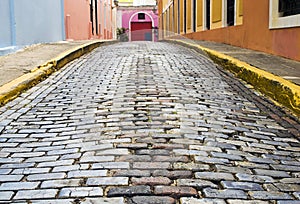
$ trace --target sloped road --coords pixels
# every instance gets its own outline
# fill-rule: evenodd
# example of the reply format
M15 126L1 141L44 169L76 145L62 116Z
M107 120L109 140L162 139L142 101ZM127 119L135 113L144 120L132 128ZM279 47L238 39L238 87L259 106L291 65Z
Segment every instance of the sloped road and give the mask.
M68 65L60 71L0 109L0 202L5 203L146 203L158 204L179 203L189 204L200 203L234 204L251 203L300 203L300 141L295 137L299 132L299 124L249 91L239 82L222 73L210 60L196 52L180 46L164 43L136 42L134 43L122 43L101 47Z

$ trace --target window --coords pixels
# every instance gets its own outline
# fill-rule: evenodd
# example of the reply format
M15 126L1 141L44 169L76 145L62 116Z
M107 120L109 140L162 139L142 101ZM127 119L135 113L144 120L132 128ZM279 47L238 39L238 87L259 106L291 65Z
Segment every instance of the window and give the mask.
M282 17L294 15L300 14L300 1L298 0L279 0L279 4L278 9L279 12Z
M145 13L138 13L138 19L141 20L145 20Z
M300 27L300 1L298 0L269 0L269 7L270 5L269 14L269 28L271 29L286 28L296 27Z
M184 13L183 17L184 15L184 33L188 32L187 31L187 5L186 0L184 0L184 6L183 4L184 10L183 15Z
M91 0L90 3L90 21L92 24L92 34L94 34L94 20L93 11L94 13L93 4L93 0Z
M196 14L197 10L197 5L196 0L193 0L193 32L196 32L196 24L197 12Z
M235 0L227 0L227 24L228 26L232 26L234 25L235 11Z
M98 23L98 2L99 1L95 0L95 20L96 34L98 35L99 34Z
M205 8L206 14L206 29L209 30L210 30L210 0L206 0L206 8L205 6L206 10Z

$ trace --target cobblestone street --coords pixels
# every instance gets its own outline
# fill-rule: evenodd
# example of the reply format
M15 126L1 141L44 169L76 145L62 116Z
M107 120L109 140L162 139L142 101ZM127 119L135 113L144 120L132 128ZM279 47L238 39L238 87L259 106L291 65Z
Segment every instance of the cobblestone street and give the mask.
M0 109L0 203L25 203L100 204L104 203L153 204L195 204L199 203L232 204L263 204L268 203L289 204L300 203L300 141L295 135L299 134L300 124L276 108L263 105L270 104L246 88L240 81L233 79L202 54L182 46L163 42L129 42L99 47L90 53L70 63L62 69Z

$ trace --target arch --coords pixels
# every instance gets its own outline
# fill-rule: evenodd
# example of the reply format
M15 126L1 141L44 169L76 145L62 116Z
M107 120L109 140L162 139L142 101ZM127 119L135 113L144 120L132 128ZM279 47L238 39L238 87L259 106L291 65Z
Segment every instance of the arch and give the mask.
M131 16L129 20L129 41L131 41L131 24L133 17L140 13L143 13L148 16L151 20L152 28L155 26L153 17L148 13L147 12L139 11L137 12L136 12L133 14ZM152 38L154 41L154 33L152 30Z
M130 19L129 20L129 25L128 23L129 27L129 31L131 31L131 22L134 16L140 13L143 13L147 15L148 17L149 15L149 19L150 18L152 23L152 27L156 26L154 24L154 20L152 16L146 12L143 12L139 11L131 15Z

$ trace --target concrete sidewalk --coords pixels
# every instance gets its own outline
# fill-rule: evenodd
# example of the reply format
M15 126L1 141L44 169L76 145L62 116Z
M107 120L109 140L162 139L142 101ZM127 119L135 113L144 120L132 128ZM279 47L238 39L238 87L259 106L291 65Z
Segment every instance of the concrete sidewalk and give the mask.
M185 39L177 39L169 41L182 44L191 48L201 50L205 52L217 63L221 65L226 69L233 73L237 77L252 85L255 89L274 100L275 102L287 108L299 117L300 115L300 62L264 53L220 43L205 41L200 41Z
M213 42L205 41L194 41L202 46L216 51L233 57L241 61L243 61L255 67L259 68L288 80L300 86L300 62L288 59L281 57L268 54L261 52L251 50L225 44Z
M33 86L47 76L67 63L99 46L103 43L112 41L87 40L85 41L65 41L61 42L32 45L21 50L4 56L0 56L0 105L3 105L17 96L25 90Z
M62 53L75 48L91 42L96 42L94 41L61 41L63 42L41 44L37 44L25 47L19 51L4 56L0 56L0 86L1 86L29 72L33 69L44 64L49 61L58 56Z

